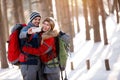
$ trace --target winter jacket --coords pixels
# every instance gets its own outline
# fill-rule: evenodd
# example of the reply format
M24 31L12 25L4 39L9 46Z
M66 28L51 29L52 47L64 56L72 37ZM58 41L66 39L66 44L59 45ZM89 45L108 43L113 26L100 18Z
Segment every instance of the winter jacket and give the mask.
M22 29L19 36L20 39L21 49L24 45L29 46L36 48L39 47L40 41L39 33L37 33L30 35L27 34L27 30L32 27L35 27L30 21L27 26ZM40 57L34 55L28 54L30 53L25 53L23 50L19 57L19 62L20 60L21 64L27 64L34 65L35 64L36 65L38 60L36 60Z
M48 33L43 33L41 37L42 37L41 44L40 42L40 47L36 48L31 47L27 46L24 46L22 49L24 52L29 53L33 55L40 56L40 60L41 59L43 63L46 63L51 60L55 58L56 58L56 51L55 38L53 38L57 36L57 32L55 31L53 31Z
M60 70L57 57L55 56L57 56L56 52L55 37L57 36L57 32L55 31L54 31L47 33L43 33L41 37L42 37L41 44L40 42L40 47L38 48L34 48L27 46L25 46L21 49L25 52L30 53L30 54L39 56L41 60L44 64L42 65L43 67L42 68L43 72L46 76L47 80L61 80L59 79L60 77Z

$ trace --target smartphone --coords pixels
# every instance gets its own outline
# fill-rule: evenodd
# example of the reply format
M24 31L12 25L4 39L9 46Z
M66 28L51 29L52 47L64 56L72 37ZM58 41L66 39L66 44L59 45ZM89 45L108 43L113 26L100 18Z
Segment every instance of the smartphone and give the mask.
M33 28L32 31L32 32L37 33L35 32L40 32L41 30L41 28L39 27L35 27L37 28Z

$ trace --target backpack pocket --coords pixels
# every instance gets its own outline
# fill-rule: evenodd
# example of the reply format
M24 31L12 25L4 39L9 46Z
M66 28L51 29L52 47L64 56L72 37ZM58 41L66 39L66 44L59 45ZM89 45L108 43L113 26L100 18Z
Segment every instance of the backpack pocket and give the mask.
M22 62L26 62L27 56L21 53L19 57L19 61Z

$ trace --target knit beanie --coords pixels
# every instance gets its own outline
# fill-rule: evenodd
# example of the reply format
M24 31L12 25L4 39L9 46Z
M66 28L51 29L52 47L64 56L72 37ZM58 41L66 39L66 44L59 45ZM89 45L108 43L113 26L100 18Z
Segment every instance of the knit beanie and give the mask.
M41 17L39 13L37 12L32 12L30 16L30 21L31 23L33 19L37 17Z

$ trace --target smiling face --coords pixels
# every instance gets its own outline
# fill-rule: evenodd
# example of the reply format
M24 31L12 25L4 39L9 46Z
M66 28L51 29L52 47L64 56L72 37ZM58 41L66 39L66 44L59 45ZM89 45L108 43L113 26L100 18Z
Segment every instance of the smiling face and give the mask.
M55 25L54 21L50 18L49 17L45 19L42 24L42 29L44 32L48 31L52 31L54 29Z
M51 26L49 22L48 21L44 21L42 25L42 30L46 32L46 31L50 31L51 30Z
M33 19L32 22L36 27L38 27L40 23L41 17L37 17Z

